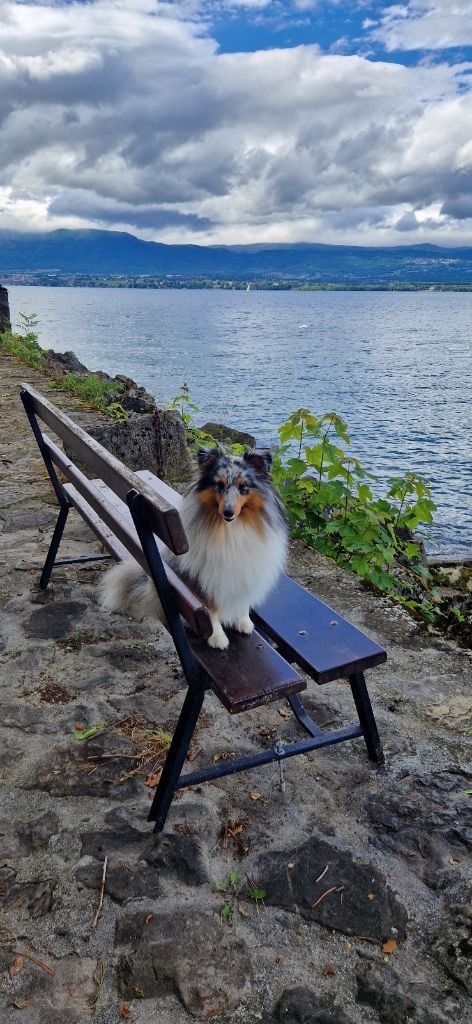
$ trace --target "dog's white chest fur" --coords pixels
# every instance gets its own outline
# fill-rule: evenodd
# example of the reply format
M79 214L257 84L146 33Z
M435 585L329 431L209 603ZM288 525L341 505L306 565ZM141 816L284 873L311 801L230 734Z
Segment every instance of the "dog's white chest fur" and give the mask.
M205 527L205 520L194 515L192 504L188 508L184 502L181 513L189 544L189 552L172 559L172 563L177 570L186 574L199 585L210 605L214 607L222 624L232 625L247 614L250 607L256 607L272 588L285 562L287 550L287 541L285 531L263 522L260 531L248 526L238 519L231 523L223 525L217 534Z

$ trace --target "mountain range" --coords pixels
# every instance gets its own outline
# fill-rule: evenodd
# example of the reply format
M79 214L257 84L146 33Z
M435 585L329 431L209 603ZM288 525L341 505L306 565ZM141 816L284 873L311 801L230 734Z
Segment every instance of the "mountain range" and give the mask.
M142 240L126 232L59 229L48 233L25 233L0 230L0 278L21 275L75 276L176 278L181 280L250 281L292 282L296 283L350 285L365 284L472 285L472 247L445 247L428 244L376 247L348 246L304 243L272 245L223 246L171 245Z

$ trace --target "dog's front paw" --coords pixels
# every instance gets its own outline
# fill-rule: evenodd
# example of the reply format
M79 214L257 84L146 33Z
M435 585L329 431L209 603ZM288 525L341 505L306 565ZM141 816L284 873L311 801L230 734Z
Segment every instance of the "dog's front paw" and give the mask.
M210 646L215 649L224 650L229 646L229 640L221 627L219 629L215 629L207 641Z
M254 629L254 625L249 616L245 616L235 622L235 628L238 632L246 635L250 635Z

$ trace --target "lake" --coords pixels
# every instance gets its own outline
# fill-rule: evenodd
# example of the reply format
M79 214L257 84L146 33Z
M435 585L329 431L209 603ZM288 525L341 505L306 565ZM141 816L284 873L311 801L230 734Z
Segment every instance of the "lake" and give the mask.
M41 346L59 351L72 350L89 368L127 374L160 399L171 400L185 380L201 412L196 421L218 420L253 433L260 444L274 441L278 425L294 410L303 406L318 414L332 409L347 419L352 439L351 451L383 480L412 469L430 481L438 510L428 541L429 548L450 554L472 553L472 478L470 457L472 421L471 295L467 293L427 292L305 292L59 288L8 286L13 325L20 311L38 315Z

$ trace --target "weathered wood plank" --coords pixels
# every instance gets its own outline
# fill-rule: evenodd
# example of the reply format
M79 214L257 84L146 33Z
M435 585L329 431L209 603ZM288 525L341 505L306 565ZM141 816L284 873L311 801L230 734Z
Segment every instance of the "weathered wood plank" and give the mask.
M188 638L194 655L209 677L213 690L227 710L232 714L239 713L288 696L306 689L306 680L268 643L256 631L248 636L243 636L231 630L229 632L230 643L226 651L212 649L208 644L188 634Z
M177 509L156 491L151 489L145 481L137 479L136 475L72 420L29 385L23 384L23 391L28 397L28 402L33 412L51 428L76 454L93 475L103 480L124 501L128 491L134 488L140 491L146 502L146 510L153 530L175 554L180 554L189 549L187 539Z
M320 684L361 671L386 661L386 651L342 617L289 577L282 573L274 588L263 603L251 612L257 626L276 643L280 645L285 657L290 656Z

